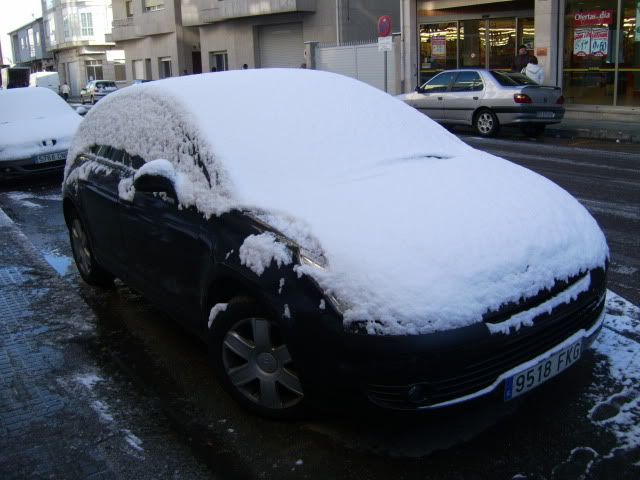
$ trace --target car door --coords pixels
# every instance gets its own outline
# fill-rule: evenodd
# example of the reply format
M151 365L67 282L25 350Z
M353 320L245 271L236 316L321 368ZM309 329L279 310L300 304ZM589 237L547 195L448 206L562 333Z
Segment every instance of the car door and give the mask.
M213 248L213 238L204 234L206 218L193 208L179 208L175 194L168 194L157 192L136 191L132 198L121 199L121 222L123 230L123 243L127 258L129 283L153 299L191 329L197 330L200 319L202 295L205 290L205 283L211 263ZM132 161L131 176L140 164L134 156Z
M435 76L420 87L413 98L411 103L414 107L434 120L442 122L445 118L445 95L450 85L456 74L456 71L445 71Z
M117 276L123 278L124 272L124 259L121 232L119 225L119 184L123 175L124 165L115 161L111 157L115 150L109 146L104 145L92 148L92 152L85 157L85 164L81 166L84 170L80 177L78 191L81 207L84 216L83 220L87 226L96 259L99 263Z
M459 71L451 87L450 91L446 93L445 119L450 123L465 124L471 125L474 111L479 107L484 96L484 85L479 73L475 71Z

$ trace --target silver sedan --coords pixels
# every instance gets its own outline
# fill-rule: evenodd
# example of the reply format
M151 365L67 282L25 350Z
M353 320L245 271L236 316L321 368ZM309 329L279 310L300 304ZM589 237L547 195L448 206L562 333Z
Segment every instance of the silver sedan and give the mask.
M525 133L535 137L543 133L546 125L560 122L564 115L564 100L560 87L542 86L534 83L523 85L503 72L484 69L446 70L435 76L412 92L398 96L402 101L414 107L434 120L447 125L472 125L480 136L494 136L502 125L516 124L521 126Z

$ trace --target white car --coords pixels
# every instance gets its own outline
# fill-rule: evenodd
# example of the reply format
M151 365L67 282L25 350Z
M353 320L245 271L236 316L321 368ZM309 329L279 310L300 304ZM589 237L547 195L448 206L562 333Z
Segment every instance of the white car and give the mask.
M38 173L47 173L63 169L69 145L81 121L81 117L63 100L56 94L47 88L35 87L33 88L19 88L0 91L0 179L22 176Z

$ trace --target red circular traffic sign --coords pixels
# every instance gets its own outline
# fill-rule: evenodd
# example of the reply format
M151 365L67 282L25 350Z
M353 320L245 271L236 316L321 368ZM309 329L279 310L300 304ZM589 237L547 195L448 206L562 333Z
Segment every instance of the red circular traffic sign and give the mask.
M390 16L381 16L378 20L378 29L377 27L379 37L386 37L392 34L392 24Z

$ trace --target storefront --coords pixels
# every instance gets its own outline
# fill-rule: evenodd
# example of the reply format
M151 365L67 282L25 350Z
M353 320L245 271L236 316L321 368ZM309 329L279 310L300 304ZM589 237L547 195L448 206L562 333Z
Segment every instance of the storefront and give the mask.
M501 2L487 1L471 6L467 6L470 2L451 0L417 1L417 23L419 39L419 78L422 83L444 69L472 67L511 70L520 44L525 44L529 52L533 56L535 31L534 18L534 0L521 0Z
M567 103L621 106L640 106L640 0L565 0L565 7L563 67L563 83L564 95Z

